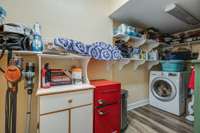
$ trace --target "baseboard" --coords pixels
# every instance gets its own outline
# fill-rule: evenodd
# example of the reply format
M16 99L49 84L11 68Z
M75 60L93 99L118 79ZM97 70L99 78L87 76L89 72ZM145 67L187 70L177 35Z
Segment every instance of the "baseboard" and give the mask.
M133 103L128 104L128 110L131 110L139 107L144 106L148 104L149 104L149 99L142 99L144 100L140 100Z

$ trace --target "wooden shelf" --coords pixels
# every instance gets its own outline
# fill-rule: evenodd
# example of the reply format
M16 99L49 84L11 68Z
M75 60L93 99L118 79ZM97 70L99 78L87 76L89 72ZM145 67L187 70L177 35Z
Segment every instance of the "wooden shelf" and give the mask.
M69 53L67 54L59 54L61 55L57 54L39 54L37 55L43 58L48 58L63 59L89 59L92 57L78 55Z
M85 56L74 54L69 53L57 54L45 54L41 52L29 51L13 50L13 53L19 55L24 55L22 56L29 55L35 55L39 56L43 58L49 58L64 59L89 59L92 57ZM6 49L5 54L8 54L8 52ZM3 50L0 50L0 54L2 51Z
M24 55L22 56L29 55L35 55L42 54L42 52L29 51L25 51L19 50L20 51L16 50L11 51L15 54L20 55ZM4 54L8 54L8 53L7 49ZM2 53L2 50L0 50L0 53Z
M79 61L82 69L82 75L83 75L85 80L84 83L85 84L89 84L88 74L87 72L88 66L89 60L90 62L91 57L84 56L72 54L70 53L68 53L63 55L61 54L62 55L48 54L38 54L37 57L38 55L39 67L39 80L38 85L40 88L41 84L41 75L42 67L44 66L42 66L45 61L47 61L44 59L50 59L62 61L65 60L71 61L70 60L72 61L75 60Z

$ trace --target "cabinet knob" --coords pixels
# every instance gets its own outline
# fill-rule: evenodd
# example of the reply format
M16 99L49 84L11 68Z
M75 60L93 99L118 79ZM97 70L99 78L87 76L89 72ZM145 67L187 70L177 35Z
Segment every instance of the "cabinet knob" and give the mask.
M98 102L101 106L102 105L106 103L105 102L103 99L99 99Z
M69 98L68 103L72 103L72 99L70 99Z
M98 114L102 116L106 114L106 112L102 111L98 111Z

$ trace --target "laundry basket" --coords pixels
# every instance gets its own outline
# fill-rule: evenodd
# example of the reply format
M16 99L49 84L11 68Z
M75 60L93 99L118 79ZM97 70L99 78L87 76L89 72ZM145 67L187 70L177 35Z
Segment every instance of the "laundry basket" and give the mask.
M165 61L162 61L160 62L162 66L162 71L171 72L179 72L184 71L184 61L182 60L169 60Z

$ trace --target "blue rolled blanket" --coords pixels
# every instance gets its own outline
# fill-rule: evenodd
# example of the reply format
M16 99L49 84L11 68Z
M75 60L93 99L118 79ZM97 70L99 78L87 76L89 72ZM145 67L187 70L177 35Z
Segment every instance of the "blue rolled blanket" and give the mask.
M97 42L90 44L85 44L79 41L74 40L70 39L59 38L55 38L54 41L54 45L57 46L61 47L61 48L65 49L66 52L71 52L87 56L89 56L98 60L105 60L109 61L114 60L120 60L122 58L121 51L115 46L113 46L104 42Z

